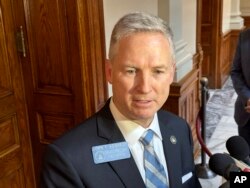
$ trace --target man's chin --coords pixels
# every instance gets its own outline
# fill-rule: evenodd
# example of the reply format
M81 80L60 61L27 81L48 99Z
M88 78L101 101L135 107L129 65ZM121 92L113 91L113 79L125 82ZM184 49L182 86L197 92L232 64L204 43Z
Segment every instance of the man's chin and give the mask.
M144 113L145 114L139 113L133 115L133 119L137 121L151 121L153 118L155 113L146 114Z

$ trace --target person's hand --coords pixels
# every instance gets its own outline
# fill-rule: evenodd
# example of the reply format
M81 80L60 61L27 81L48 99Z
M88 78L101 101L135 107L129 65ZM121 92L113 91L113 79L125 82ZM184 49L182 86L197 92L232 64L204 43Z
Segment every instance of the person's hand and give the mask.
M250 112L250 99L248 99L247 104L245 108L245 109L249 114Z

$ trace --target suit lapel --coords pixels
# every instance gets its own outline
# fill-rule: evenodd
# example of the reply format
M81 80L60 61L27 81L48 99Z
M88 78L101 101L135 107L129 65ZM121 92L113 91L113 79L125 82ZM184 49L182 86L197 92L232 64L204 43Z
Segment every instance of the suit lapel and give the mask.
M133 158L131 154L131 156L129 159L125 159L114 161L109 162L109 164L114 171L123 183L125 187L135 187L139 188L142 187L144 188L145 186L139 171ZM98 133L99 136L108 140L108 143L114 143L121 142L125 141L125 140L117 125L116 124L111 112L109 108L109 100L101 111L100 111L97 119Z
M176 126L169 123L168 122L167 117L163 117L166 119L163 122L161 119L158 114L160 128L163 139L163 147L166 160L167 164L169 180L170 187L181 187L182 185L181 179L182 177L181 171L182 173L181 166L181 156L180 141L179 143L177 138L176 140L176 144L173 140L173 139L178 137L178 136L174 130L173 126Z
M182 187L181 177L182 179L181 158L181 148L177 138L177 142L175 144L170 140L171 136L178 138L178 133L174 127L176 126L167 119L169 118L164 115L164 121L161 116L162 115L158 115L159 120L159 124L163 139L163 147L166 160L167 164L169 180L170 187ZM109 164L114 171L123 183L125 187L131 187L144 188L145 185L138 169L132 156L128 159L126 159L109 162ZM114 143L126 141L123 136L115 122L111 112L109 108L109 100L104 107L99 113L97 118L98 134L99 136L108 140L108 143Z

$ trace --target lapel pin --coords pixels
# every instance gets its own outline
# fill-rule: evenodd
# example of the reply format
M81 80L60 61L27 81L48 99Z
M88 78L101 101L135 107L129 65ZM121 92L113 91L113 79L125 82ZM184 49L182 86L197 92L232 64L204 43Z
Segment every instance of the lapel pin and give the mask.
M176 144L177 142L176 137L172 135L171 137L170 135L170 140L172 144Z

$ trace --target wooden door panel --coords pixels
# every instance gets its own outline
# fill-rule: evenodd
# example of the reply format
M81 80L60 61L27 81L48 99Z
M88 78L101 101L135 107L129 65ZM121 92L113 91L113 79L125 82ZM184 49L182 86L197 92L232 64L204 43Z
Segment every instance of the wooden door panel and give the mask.
M85 0L27 0L25 5L26 19L26 28L25 33L27 36L28 49L27 50L27 58L22 59L22 65L24 74L25 88L28 105L29 118L34 160L37 180L39 181L40 170L43 153L47 144L51 142L98 110L107 98L106 89L106 82L104 76L105 49L103 23L102 0L97 0L93 1Z
M66 6L65 1L55 0L43 0L39 1L30 1L30 7L32 7L30 10L30 22L33 26L29 28L32 35L33 47L33 57L34 61L31 61L32 71L34 80L34 84L35 92L40 94L44 93L47 94L72 95L71 80L71 69L72 63L70 59L69 48L69 42L70 37L68 33L68 29L67 16L65 12L67 10Z
M73 127L74 123L74 116L72 115L63 115L44 113L37 113L37 116L36 114L38 129L40 142L44 144L46 144L50 143L68 130Z
M40 169L44 147L65 132L97 111L104 103L107 98L107 87L104 75L105 48L103 18L103 7L102 0L91 1L87 0L24 0L0 0L0 123L0 187L16 187L35 188L33 163L30 139L32 139L33 153L38 186L39 182ZM22 25L26 50L25 58L17 51L15 34ZM29 123L28 121L27 110L29 115Z
M22 168L18 170L17 170L13 173L9 174L6 176L5 177L5 178L0 181L0 187L3 188L25 188L25 177L23 175L24 173Z
M0 179L2 178L4 179L6 175L14 173L19 169L22 167L22 162L21 149L19 133L16 115L12 113L8 114L6 114L1 116L0 123L0 131L1 135L0 140L0 157L1 155L0 165L1 169L0 174Z
M26 104L23 89L23 83L21 67L16 49L15 32L16 32L15 21L15 17L13 7L13 1L7 0L0 0L0 74L0 146L0 187L9 188L9 187L13 188L31 188L35 187L34 182L31 148L29 134Z
M11 113L8 115L2 116L0 123L0 131L1 135L5 135L0 137L0 149L1 153L5 153L7 154L18 149L20 150L20 146L19 133L17 122L17 118L15 114L16 113Z
M42 157L46 144L50 143L74 126L80 121L86 118L86 114L83 113L82 97L81 84L81 75L79 53L79 47L77 43L77 33L74 24L77 19L75 11L69 12L75 5L75 0L67 0L63 1L59 0L42 0L38 1L30 0L25 8L29 14L26 18L27 26L27 34L29 42L29 53L30 57L26 59L26 64L23 62L23 67L26 90L27 95L29 99L28 103L30 122L30 127L33 147L35 151L34 154L37 180L39 181L39 177ZM70 50L75 43L74 51Z

